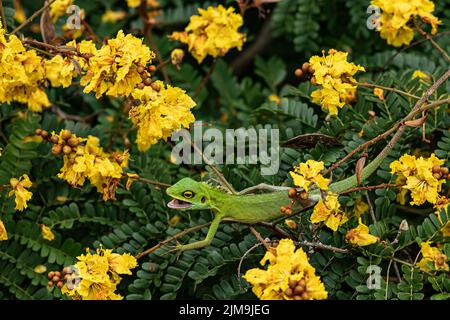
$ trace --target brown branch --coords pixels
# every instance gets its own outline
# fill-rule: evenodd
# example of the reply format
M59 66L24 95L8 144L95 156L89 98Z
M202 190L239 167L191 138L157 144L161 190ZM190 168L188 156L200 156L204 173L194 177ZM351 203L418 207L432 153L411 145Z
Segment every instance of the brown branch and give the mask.
M396 137L394 143L399 139L405 128L405 122L414 118L418 114L427 110L435 107L442 104L448 103L450 99L446 99L435 101L423 107L422 106L428 99L437 89L441 85L450 77L450 69L448 69L446 73L433 84L417 102L413 108L410 113L388 130L374 138L360 145L350 152L343 158L334 164L326 171L325 175L330 174L333 170L337 168L344 163L354 155L360 151L367 148L371 145L381 140L386 138L393 133L397 131L397 135L401 131L400 136Z
M450 57L447 53L437 42L433 40L433 38L418 25L416 24L415 26L417 31L434 46L445 59L449 62L450 62Z
M324 244L320 242L309 242L305 240L306 241L296 242L294 243L297 245L307 247L317 248L334 252L339 253L346 254L350 252L348 249L339 248Z
M192 98L194 99L200 94L202 90L206 85L210 78L211 77L216 65L216 60L215 58L209 69L207 73L203 78L201 82L194 92Z
M370 88L379 88L384 90L393 92L401 94L409 97L418 100L420 99L420 97L409 93L405 91L400 90L395 88L387 87L375 84L367 83L357 83L358 86Z
M368 191L380 189L391 188L396 188L401 187L395 184L394 184L384 183L386 184L382 184L374 186L364 186L351 188L337 194L342 195L358 191L364 191L364 190Z
M38 10L34 13L25 21L13 30L10 34L12 35L16 33L31 22L45 10L52 4L57 0L51 0L40 9Z
M2 0L0 0L0 11L1 19L3 23L3 27L7 33L7 23L5 14L3 5Z
M161 182L153 180L151 180L139 177L138 179L137 177L137 181L139 181L143 183L153 185L164 188L167 188L171 186L172 185Z

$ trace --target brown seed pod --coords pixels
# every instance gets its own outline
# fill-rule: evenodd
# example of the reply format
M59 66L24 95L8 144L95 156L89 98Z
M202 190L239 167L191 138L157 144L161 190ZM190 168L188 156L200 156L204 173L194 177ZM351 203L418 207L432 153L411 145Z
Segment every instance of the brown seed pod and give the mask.
M294 288L294 294L298 295L303 293L305 289L304 286L298 285Z
M300 193L300 198L303 200L307 200L309 196L308 194L309 193L304 190L303 189Z
M303 73L302 69L298 68L297 68L294 73L296 77L300 77L304 74Z
M138 66L137 71L140 75L141 74L145 72L145 68L142 66Z
M305 279L301 279L299 282L299 285L303 287L306 287L306 283Z
M50 139L50 141L54 144L58 144L59 140L59 137L56 135L52 135Z
M68 141L68 145L72 147L74 147L78 146L79 142L79 140L77 138L73 137L71 137Z
M54 283L51 281L50 281L46 284L50 287L53 287Z
M68 267L66 267L63 269L63 273L68 274L72 274L73 270L72 272L72 268Z
M296 295L292 298L294 298L294 300L302 300L302 296L300 295Z
M142 82L140 83L139 83L137 87L139 88L137 89L141 89L141 90L145 88L145 84Z
M440 169L440 173L443 175L448 175L449 173L449 168L445 167L441 167Z
M152 89L156 91L160 91L161 88L159 84L155 83L152 83L151 85Z
M448 180L450 180L450 174L448 174L446 178Z
M60 277L61 277L61 272L57 271L55 272L55 276Z
M308 298L308 294L306 291L302 293L302 300L307 300Z
M293 290L291 288L287 288L284 292L288 297L291 297L293 294Z
M39 136L42 134L42 129L39 128L35 130L35 134Z
M291 280L293 279L289 280L289 287L293 289L298 285L298 281L296 280Z
M44 130L42 130L41 135L41 136L43 139L47 139L49 136L49 135L48 131Z
M154 73L156 70L156 66L154 65L150 65L148 68L148 69L150 73Z
M303 64L301 69L303 73L309 73L310 71L309 72L310 68L310 64L307 62L303 63Z
M51 279L54 277L55 273L56 272L51 271L53 272L49 272L48 274L48 278Z
M64 282L63 281L59 281L59 283L58 281L56 286L61 289L64 285Z
M58 144L56 145L54 145L51 150L52 154L56 155L60 155L62 151L63 148L62 145Z
M73 149L68 145L65 145L63 148L63 152L66 156L67 155L71 153L72 153Z
M60 281L60 277L58 277L56 275L51 279L53 282L57 282Z
M290 208L286 208L285 214L286 212L287 215L291 215L292 213L292 209Z
M440 173L441 171L441 167L438 165L434 165L432 169L432 172L435 173Z
M67 141L68 140L72 137L72 135L71 131L67 130L63 130L63 132L61 134L62 139Z
M439 180L440 178L441 180L441 174L439 173L434 173L433 176L434 178Z
M286 211L286 207L282 206L281 208L280 206L280 211L283 213L287 212Z
M144 80L144 84L147 86L149 86L153 83L152 82L151 78L147 78Z
M312 85L316 85L314 86L318 85L317 81L314 75L313 77L311 77L310 81Z
M297 190L295 188L291 188L288 190L288 194L289 198L295 198L297 194Z
M72 277L71 274L65 274L63 278L65 280L63 281L67 281Z

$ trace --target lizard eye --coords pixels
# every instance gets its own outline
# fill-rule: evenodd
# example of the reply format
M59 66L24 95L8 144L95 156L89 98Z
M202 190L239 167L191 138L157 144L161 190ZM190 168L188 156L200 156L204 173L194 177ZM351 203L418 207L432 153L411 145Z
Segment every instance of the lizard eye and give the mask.
M194 195L195 194L191 191L186 191L183 193L183 197L189 199L193 197Z

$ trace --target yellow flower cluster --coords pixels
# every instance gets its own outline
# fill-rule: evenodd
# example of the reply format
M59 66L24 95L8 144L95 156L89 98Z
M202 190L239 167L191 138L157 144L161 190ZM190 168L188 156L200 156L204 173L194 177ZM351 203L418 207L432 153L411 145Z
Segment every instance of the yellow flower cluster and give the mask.
M96 253L91 254L88 250L86 254L77 257L78 262L74 266L75 271L64 286L61 291L70 297L77 300L120 300L124 298L115 292L117 287L121 280L120 274L132 274L130 270L137 266L137 260L129 254L117 254L108 249L97 249Z
M50 6L50 15L54 22L55 22L59 19L58 18L66 14L67 8L73 4L73 0L55 0Z
M322 190L328 190L329 179L323 177L321 172L324 168L324 164L322 161L309 160L305 163L300 163L300 166L294 167L294 171L291 171L290 174L292 178L295 185L307 191L311 184L315 184Z
M95 92L98 99L104 94L116 97L119 96L127 96L131 94L133 90L142 80L140 73L138 71L138 66L145 66L155 58L155 54L139 39L130 34L125 36L121 29L115 38L110 40L98 50L95 47L92 42L84 41L80 46L80 53L88 54L90 55L88 63L79 63L86 72L82 78L80 83L84 87L84 93Z
M340 204L338 200L338 196L334 194L330 193L326 196L325 204L322 199L315 205L310 220L313 223L319 223L324 221L326 226L332 230L335 231L342 225L348 221L348 218L344 212L340 210Z
M127 0L127 3L128 7L134 8L139 6L144 1L146 1L146 5L152 7L158 7L159 5L158 1L156 0Z
M429 265L430 262L434 266L434 270L437 271L442 270L449 271L449 267L446 262L448 259L446 255L442 253L439 249L435 247L431 247L429 242L421 243L421 251L422 257L421 261L417 265L424 271L429 272L433 269Z
M4 224L2 220L0 220L0 241L4 241L8 240L8 236L7 231Z
M270 264L266 270L255 268L247 271L243 278L252 285L254 294L261 300L322 300L327 298L327 292L324 285L315 273L315 270L309 263L306 253L300 248L296 250L295 246L292 240L288 239L282 239L279 243L276 249L276 254L268 251L260 262L263 267L268 260Z
M448 221L449 215L449 211L450 201L447 197L443 196L438 199L438 200L435 205L435 208L438 210L435 212L438 217L438 219L442 226L441 231L443 237L446 238L450 237L450 221ZM444 222L441 217L441 211L444 211L447 219Z
M390 166L392 174L398 174L397 183L402 184L402 188L410 191L411 193L412 200L409 204L416 205L421 205L427 201L433 204L438 200L441 187L445 180L436 178L433 172L433 167L442 165L445 161L438 159L433 153L429 158L425 159L423 157L417 158L411 155L405 154L398 160L392 162Z
M130 111L130 117L134 125L138 128L137 137L137 144L140 151L145 151L149 149L151 145L155 144L161 139L166 139L176 130L180 129L181 126L186 127L195 120L191 110L196 104L182 89L168 85L165 87L161 81L156 81L155 84L160 89L158 91L149 86L134 91L132 96L141 103L137 106L133 107Z
M43 111L41 108L50 106L50 102L45 92L41 86L44 82L45 78L45 71L43 66L42 59L38 56L34 50L26 50L21 41L14 35L9 36L9 40L6 40L2 26L0 21L0 103L4 103L19 102L27 105L30 110L37 112Z
M312 92L312 102L320 105L332 115L338 115L338 108L342 108L346 103L346 99L355 94L357 86L355 85L356 81L352 76L359 71L365 71L364 67L348 62L347 59L348 53L330 49L327 56L323 51L321 56L314 56L309 59L310 68L313 72L315 83L322 87Z
M44 239L49 241L53 241L55 238L55 236L51 229L47 226L43 224L41 224L40 227L41 234L43 238Z
M71 85L73 78L77 76L77 72L76 71L75 66L72 61L59 55L57 55L50 60L46 60L44 65L47 79L48 79L53 87L67 87Z
M200 14L191 16L189 25L185 29L185 31L172 33L171 38L179 41L188 45L188 49L200 64L208 54L215 58L220 56L224 56L229 50L236 47L240 51L246 39L246 35L237 31L243 24L243 20L242 16L234 12L234 8L224 8L221 4L217 7L209 7L205 10L200 8L198 10Z
M123 152L107 153L103 151L99 144L99 138L90 136L86 139L77 138L74 134L73 138L79 140L77 147L69 154L64 156L64 164L59 173L58 177L66 181L74 187L83 185L86 178L96 187L98 192L103 193L103 198L106 202L109 199L115 199L115 193L118 184L123 175L123 168L127 166L129 155L127 151ZM63 130L59 135L60 142L62 139Z
M433 2L429 0L398 0L394 1L386 0L372 0L371 4L379 7L382 11L379 23L380 23L379 31L382 38L387 40L388 44L398 47L404 44L409 45L414 36L414 31L410 24L414 22L414 19L419 18L424 22L431 25L432 29L430 33L435 34L437 31L437 26L442 22L431 13L435 10L435 6Z
M358 226L355 228L348 231L346 235L346 240L351 244L355 246L366 246L377 242L379 239L378 237L374 236L369 233L369 229L366 225L362 223L361 218L359 218L358 221Z
M30 188L32 185L32 183L27 175L25 174L18 179L14 178L10 179L10 185L12 189L9 193L9 196L15 196L15 205L16 203L15 210L22 211L28 207L26 202L31 199L33 194L25 188Z

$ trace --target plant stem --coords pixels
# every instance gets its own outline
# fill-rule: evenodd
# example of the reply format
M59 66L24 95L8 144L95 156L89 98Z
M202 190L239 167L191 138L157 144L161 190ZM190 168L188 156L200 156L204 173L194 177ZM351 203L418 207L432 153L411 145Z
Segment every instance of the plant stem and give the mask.
M433 45L445 59L449 62L450 62L450 57L447 53L437 42L433 40L432 36L431 36L426 32L418 25L416 23L416 30Z
M3 6L2 0L0 0L0 9L1 19L3 23L3 27L7 33L7 23L5 14Z
M12 35L16 33L31 22L45 10L52 4L57 0L52 0L50 1L40 9L38 10L34 13L25 21L20 25L13 30L10 34Z
M393 92L407 96L414 99L419 100L420 98L420 97L409 93L405 91L400 90L395 88L382 86L380 85L368 83L362 82L364 83L357 83L358 87L359 86L370 88L377 88Z

